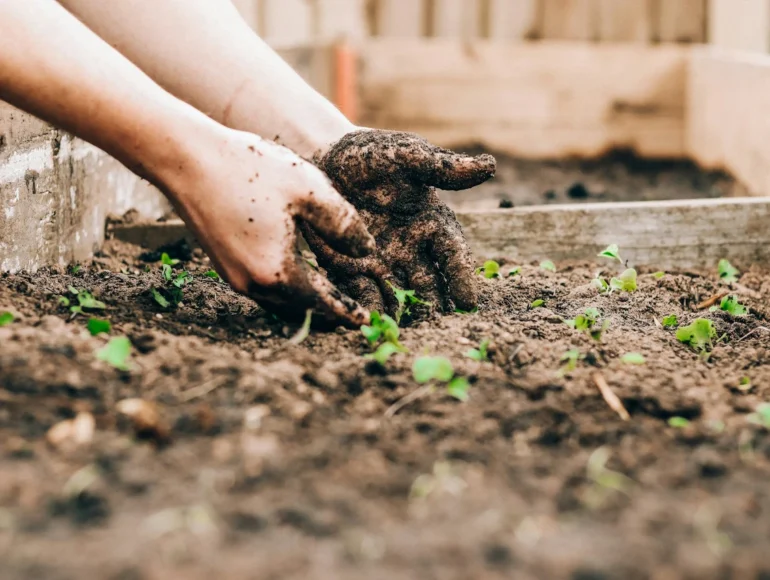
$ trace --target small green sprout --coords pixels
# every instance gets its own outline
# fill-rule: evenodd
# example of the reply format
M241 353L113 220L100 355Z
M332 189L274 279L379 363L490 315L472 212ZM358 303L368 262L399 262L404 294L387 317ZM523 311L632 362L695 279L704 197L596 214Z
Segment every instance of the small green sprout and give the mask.
M156 303L162 308L167 310L171 306L170 302L161 294L159 290L152 286L151 290L151 294Z
M624 474L608 469L606 465L610 457L610 450L606 447L600 447L591 454L587 463L587 478L594 484L586 493L586 503L593 508L599 508L612 493L622 493L629 496L637 484Z
M468 393L470 388L470 384L467 378L463 377L454 377L447 386L447 393L454 398L462 402L467 402L470 398Z
M750 377L745 376L740 379L738 389L739 391L746 392L750 391L753 387Z
M662 320L662 326L665 328L673 328L677 327L679 323L677 315L674 314L665 316Z
M451 362L446 357L436 357L426 356L415 359L412 369L414 380L420 384L424 384L435 381L447 384L447 393L451 396L463 402L467 401L469 397L468 392L470 385L466 378L456 376Z
M463 310L458 308L455 308L454 312L457 314L465 315L474 314L478 313L478 307L474 307L472 310L468 311Z
M764 427L766 429L770 430L770 403L762 403L757 407L755 412L749 415L747 418L750 423Z
M620 358L623 363L635 365L645 365L646 361L645 357L639 353L627 353Z
M685 428L690 425L690 421L687 419L682 417L676 416L677 417L672 417L668 419L668 423L670 427L677 428Z
M180 260L172 259L165 252L162 256L162 277L167 283L166 287L161 288L151 287L151 294L156 303L164 309L169 309L172 305L175 307L182 303L184 294L183 288L193 279L191 274L186 271L182 271L175 275L171 266L178 264Z
M619 277L611 279L610 284L611 289L614 290L629 292L633 292L637 290L637 274L636 270L631 268L624 271Z
M585 358L580 352L579 350L569 350L561 357L560 361L564 363L558 374L563 377L574 371L577 367L579 361Z
M544 306L545 302L543 299L536 299L530 304L530 308L532 309L536 309Z
M616 244L612 244L603 251L598 254L598 257L602 257L617 260L622 264L623 262L619 254L619 246Z
M71 274L75 275L78 274L81 269L81 265L77 264L75 264L70 267Z
M96 352L97 359L105 362L119 370L127 371L130 370L129 360L132 348L131 341L126 337L122 336L112 338L105 346Z
M106 304L103 302L96 299L91 293L86 290L80 290L72 286L69 286L69 292L77 297L78 305L69 307L72 313L72 317L84 314L86 310L102 310L106 308ZM59 303L65 306L70 305L70 300L64 297L60 297ZM64 301L60 298L65 298Z
M465 355L466 357L479 362L484 362L489 360L488 355L488 348L490 343L490 339L486 339L480 342L479 349L472 349L468 351Z
M610 321L606 320L599 326L597 326L598 320L600 316L600 312L595 308L587 308L582 315L578 315L575 319L565 320L567 325L579 331L587 334L597 341L601 341L602 334L610 327Z
M394 319L386 314L381 314L376 311L372 311L370 321L372 325L363 325L360 330L364 336L372 346L376 345L381 339L402 348L399 342L400 332L398 325Z
M710 311L723 311L728 313L734 317L739 317L744 316L748 313L748 309L744 305L740 304L736 296L726 296L721 301L720 305L711 307Z
M540 269L547 271L553 272L557 271L556 267L553 261L549 260L545 260L540 263Z
M11 324L15 319L14 314L8 311L0 312L0 328Z
M476 274L483 274L485 278L490 279L496 278L500 277L500 267L499 263L493 260L487 260L482 267L476 269Z
M396 354L402 352L402 349L397 346L397 345L390 342L385 342L380 345L375 352L367 355L363 358L370 360L374 360L382 366L385 366L391 357Z
M706 353L713 349L713 340L717 337L717 332L712 321L707 319L699 318L694 321L688 326L682 327L677 330L676 337L682 343L687 344L700 353Z
M592 280L591 283L600 293L606 293L610 291L610 286L607 281L602 278L598 276Z
M718 274L720 279L728 283L737 282L740 274L739 270L732 265L727 259L721 259L718 264Z
M177 265L181 262L180 261L179 259L172 259L169 255L169 254L164 252L161 256L161 261L162 265L167 265L172 267Z
M403 290L396 287L388 281L387 283L393 291L397 301L398 307L395 313L395 320L400 325L403 315L411 316L411 306L418 305L423 305L430 306L431 303L423 300L416 296L415 290Z
M88 320L87 327L88 331L92 336L96 336L101 333L109 334L111 330L111 324L109 320L106 320L92 317Z
M312 309L308 309L306 312L305 318L301 327L297 333L289 340L289 344L298 345L305 341L309 336L311 327L313 311Z
M64 296L60 296L58 299L58 304L66 308L70 307L71 303L70 299L69 298Z
M507 277L513 277L520 274L522 270L521 266L517 266L509 270Z
M204 275L204 276L221 282L222 280L221 276L214 270L208 270Z
M653 278L659 280L665 277L666 275L667 274L663 271L659 271L652 274Z

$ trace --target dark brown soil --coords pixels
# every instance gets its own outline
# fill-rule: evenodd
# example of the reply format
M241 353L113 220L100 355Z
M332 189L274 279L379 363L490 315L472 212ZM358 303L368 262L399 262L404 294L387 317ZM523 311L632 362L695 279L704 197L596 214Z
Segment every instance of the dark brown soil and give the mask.
M419 320L402 332L411 354L396 355L384 370L362 358L370 350L359 331L315 333L297 347L285 339L296 331L264 315L250 302L202 274L209 268L201 255L181 264L195 274L179 310L162 312L147 292L161 281L158 263L139 260L139 249L112 243L103 256L74 273L60 269L0 277L0 308L15 311L20 319L0 330L0 578L7 579L369 579L391 578L656 579L770 579L767 545L770 534L770 438L766 430L748 422L749 413L770 397L769 275L751 268L733 289L751 309L750 317L704 312L725 336L706 362L655 322L672 313L685 323L700 315L692 307L722 289L714 273L673 272L660 279L642 273L638 292L600 296L588 285L599 265L562 265L556 274L525 265L519 277L483 281L480 313ZM107 339L88 335L83 316L71 321L57 299L70 285L89 289L107 304L114 335L127 335L135 345L130 373L111 369L93 355ZM409 371L414 358L425 351L450 357L458 373L472 381L470 402L460 403L436 391L384 419L387 408L418 388ZM134 396L156 403L170 429L170 442L150 429L141 441L116 410L117 402ZM48 428L79 413L93 413L98 427L90 444L52 446L45 441ZM612 323L600 345L561 322L595 306ZM600 447L609 456L607 468L631 478L622 492L611 489L618 476L589 478L588 460ZM632 415L624 422L602 399L593 379L600 374ZM586 357L566 379L558 377L561 356L574 348ZM491 340L491 362L477 363L462 355L485 338ZM648 363L635 367L620 361L627 352L643 353ZM686 429L668 426L671 416L690 419ZM536 299L546 300L543 308L528 307Z
M705 171L689 160L658 160L642 159L627 151L615 151L599 159L579 159L544 161L514 158L496 152L497 170L495 178L471 190L441 193L454 209L473 210L486 210L501 207L559 204L732 197L748 195L747 190L731 176L719 171ZM480 148L468 147L467 152L478 155Z

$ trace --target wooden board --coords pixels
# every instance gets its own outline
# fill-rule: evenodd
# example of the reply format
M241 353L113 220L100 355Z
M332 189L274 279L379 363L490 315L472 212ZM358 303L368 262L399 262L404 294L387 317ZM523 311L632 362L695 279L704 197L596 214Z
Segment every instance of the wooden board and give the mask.
M597 155L613 147L630 147L647 156L675 157L684 155L684 111L688 49L677 46L596 45L557 42L504 44L482 40L469 45L451 40L391 41L382 40L368 42L361 48L361 123L371 126L419 132L446 147L479 142L499 152L533 158Z
M375 0L375 31L378 36L391 37L422 37L427 30L425 18L428 10L424 0Z
M650 0L599 0L599 14L598 33L600 40L614 42L620 41L625 42L635 42L646 43L650 41L652 29Z
M714 48L702 47L693 49L690 68L687 131L687 146L689 154L704 167L725 169L734 174L755 195L770 196L770 117L767 106L770 93L770 56Z
M482 22L482 18L486 15L486 4L481 0L430 0L430 14L431 20L429 30L431 36L446 38L477 38L486 34L486 22Z
M596 39L598 35L598 5L597 0L541 0L543 12L543 38L550 40L580 40L587 41Z
M653 35L662 42L691 43L705 42L707 11L706 0L653 0L655 4L653 10L657 16L655 23L655 31ZM734 0L733 4L741 4L744 0Z
M542 35L539 6L539 0L488 0L489 11L488 37L494 39L510 39L521 40L538 38Z
M708 7L709 14L708 23L708 39L710 44L725 48L747 50L766 53L770 51L770 2L766 0L742 0L738 3L734 0L709 0Z
M755 198L722 199L541 206L457 214L477 261L504 258L522 263L544 260L595 260L597 254L612 243L619 243L625 257L633 266L650 265L659 268L714 268L722 257L744 268L755 263L767 263L770 257L770 200ZM119 239L154 249L191 237L181 221L160 223L120 225L113 227L113 235Z

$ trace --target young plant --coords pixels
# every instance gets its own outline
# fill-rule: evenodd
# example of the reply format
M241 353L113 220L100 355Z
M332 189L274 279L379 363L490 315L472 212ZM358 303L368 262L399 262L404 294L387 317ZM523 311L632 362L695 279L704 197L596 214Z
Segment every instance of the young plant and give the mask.
M96 336L101 333L109 334L111 330L111 324L109 320L106 320L92 317L88 320L87 327L88 331L92 336Z
M15 319L14 314L8 311L0 312L0 327L6 326L12 323Z
M469 398L468 392L470 387L468 380L464 377L456 376L451 362L444 357L434 357L426 356L415 359L412 370L414 380L418 383L423 385L432 382L446 383L447 394L461 401L466 402Z
M392 356L403 351L403 349L399 348L397 345L390 342L381 343L374 353L365 355L364 359L373 360L384 367Z
M544 306L545 302L543 299L535 299L530 305L530 309L536 309Z
M612 244L603 251L598 254L598 257L609 258L609 259L618 260L622 265L623 261L619 254L619 246L616 244Z
M610 321L606 320L600 325L598 325L600 314L597 308L587 308L583 314L579 315L574 319L564 320L567 325L579 331L587 334L596 341L600 341L603 333L610 327Z
M472 349L468 351L465 355L466 357L479 362L485 362L489 360L488 355L488 348L491 340L486 339L480 342L479 349Z
M601 294L610 292L611 289L609 283L601 277L598 276L592 280L591 283L599 292Z
M739 383L738 390L742 392L746 392L750 391L753 387L750 377L745 376L740 379Z
M646 359L642 354L638 353L627 353L621 357L621 361L626 364L637 365L642 365L646 364Z
M579 361L585 358L580 352L579 350L569 350L562 356L560 360L563 364L558 374L561 377L568 375L576 369Z
M637 290L637 271L631 268L626 270L618 277L613 277L610 281L610 286L611 290L615 290L627 292L633 292Z
M636 485L634 481L622 473L611 470L606 467L610 457L610 450L606 447L600 447L593 452L589 458L587 465L587 478L593 485L586 493L586 502L590 508L598 508L614 493L621 493L630 496Z
M678 329L676 335L677 340L692 347L695 350L702 354L710 352L713 348L713 340L717 337L717 332L712 321L707 319L699 318L689 325Z
M289 344L298 345L305 341L309 336L311 327L313 311L312 309L308 309L306 312L305 318L302 325L296 334L289 340Z
M454 312L457 314L465 315L474 314L478 313L478 307L474 307L472 310L468 311L463 310L458 308L455 308Z
M521 266L517 266L509 270L507 277L513 277L520 274L522 270Z
M672 417L668 419L669 426L676 428L684 428L690 426L690 421L685 418L676 416L678 417Z
M734 317L739 317L747 315L748 310L744 305L740 304L736 296L726 296L721 301L720 305L711 307L710 311L723 311L728 313Z
M720 279L728 283L737 282L740 274L739 270L732 265L727 259L721 259L718 264L718 272Z
M751 414L746 418L753 424L761 426L770 431L770 404L766 403L762 403L756 408L755 412Z
M482 267L476 269L476 274L483 274L484 278L491 279L500 277L500 267L499 263L493 260L487 260Z
M389 282L387 283L393 291L398 304L398 307L395 313L395 320L400 326L401 320L404 315L411 316L411 307L417 305L431 306L431 303L423 300L416 296L415 290L403 290L396 287Z
M543 270L552 272L556 272L557 270L555 265L553 261L549 260L545 260L540 263L540 268Z
M371 346L375 346L381 340L394 345L404 352L405 350L399 342L400 330L395 320L391 317L385 314L379 314L376 310L371 313L370 325L363 325L360 330Z
M662 326L665 328L675 328L679 325L678 318L675 314L665 316L662 320Z
M654 278L657 280L659 280L665 277L666 275L667 274L663 271L659 271L652 274L653 278Z
M112 338L105 346L96 352L97 359L105 362L119 370L127 371L130 370L129 358L130 358L132 347L130 340L126 337L122 336Z
M215 280L216 281L220 282L223 280L222 279L218 273L214 270L208 270L204 275L204 276Z
M191 273L185 271L181 271L175 275L172 267L180 262L176 259L171 259L165 252L162 256L162 276L167 285L161 288L151 287L151 294L156 303L164 309L169 309L172 305L175 307L182 303L184 294L184 288L192 279Z
M79 314L84 315L86 310L102 310L106 308L106 304L103 302L96 299L91 293L86 290L80 290L72 286L69 286L69 292L77 297L78 304L76 305L70 306L71 302L68 298L60 296L59 303L66 307L69 307L73 318Z

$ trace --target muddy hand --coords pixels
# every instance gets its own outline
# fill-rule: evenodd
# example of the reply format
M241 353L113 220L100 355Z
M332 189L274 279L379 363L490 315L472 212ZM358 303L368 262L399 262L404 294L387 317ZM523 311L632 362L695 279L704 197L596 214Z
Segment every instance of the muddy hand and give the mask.
M180 174L184 181L176 184L170 195L182 216L195 233L220 274L237 290L254 298L259 304L285 319L301 320L308 308L316 312L315 321L356 327L368 321L368 312L338 290L332 283L300 257L297 248L297 223L308 224L330 246L347 256L362 257L374 251L375 245L356 209L336 191L322 172L287 149L252 135L228 130L212 150L208 149L199 156L200 167Z
M331 179L337 190L357 208L377 243L377 253L366 258L355 260L342 256L311 231L303 230L320 263L345 292L358 299L367 309L393 311L397 303L389 284L415 290L419 296L444 309L452 306L466 310L474 308L478 301L473 258L454 213L440 200L435 188L461 190L479 185L494 175L496 167L495 159L488 155L473 157L457 154L434 146L419 136L407 133L373 130L362 130L345 135L317 164Z

